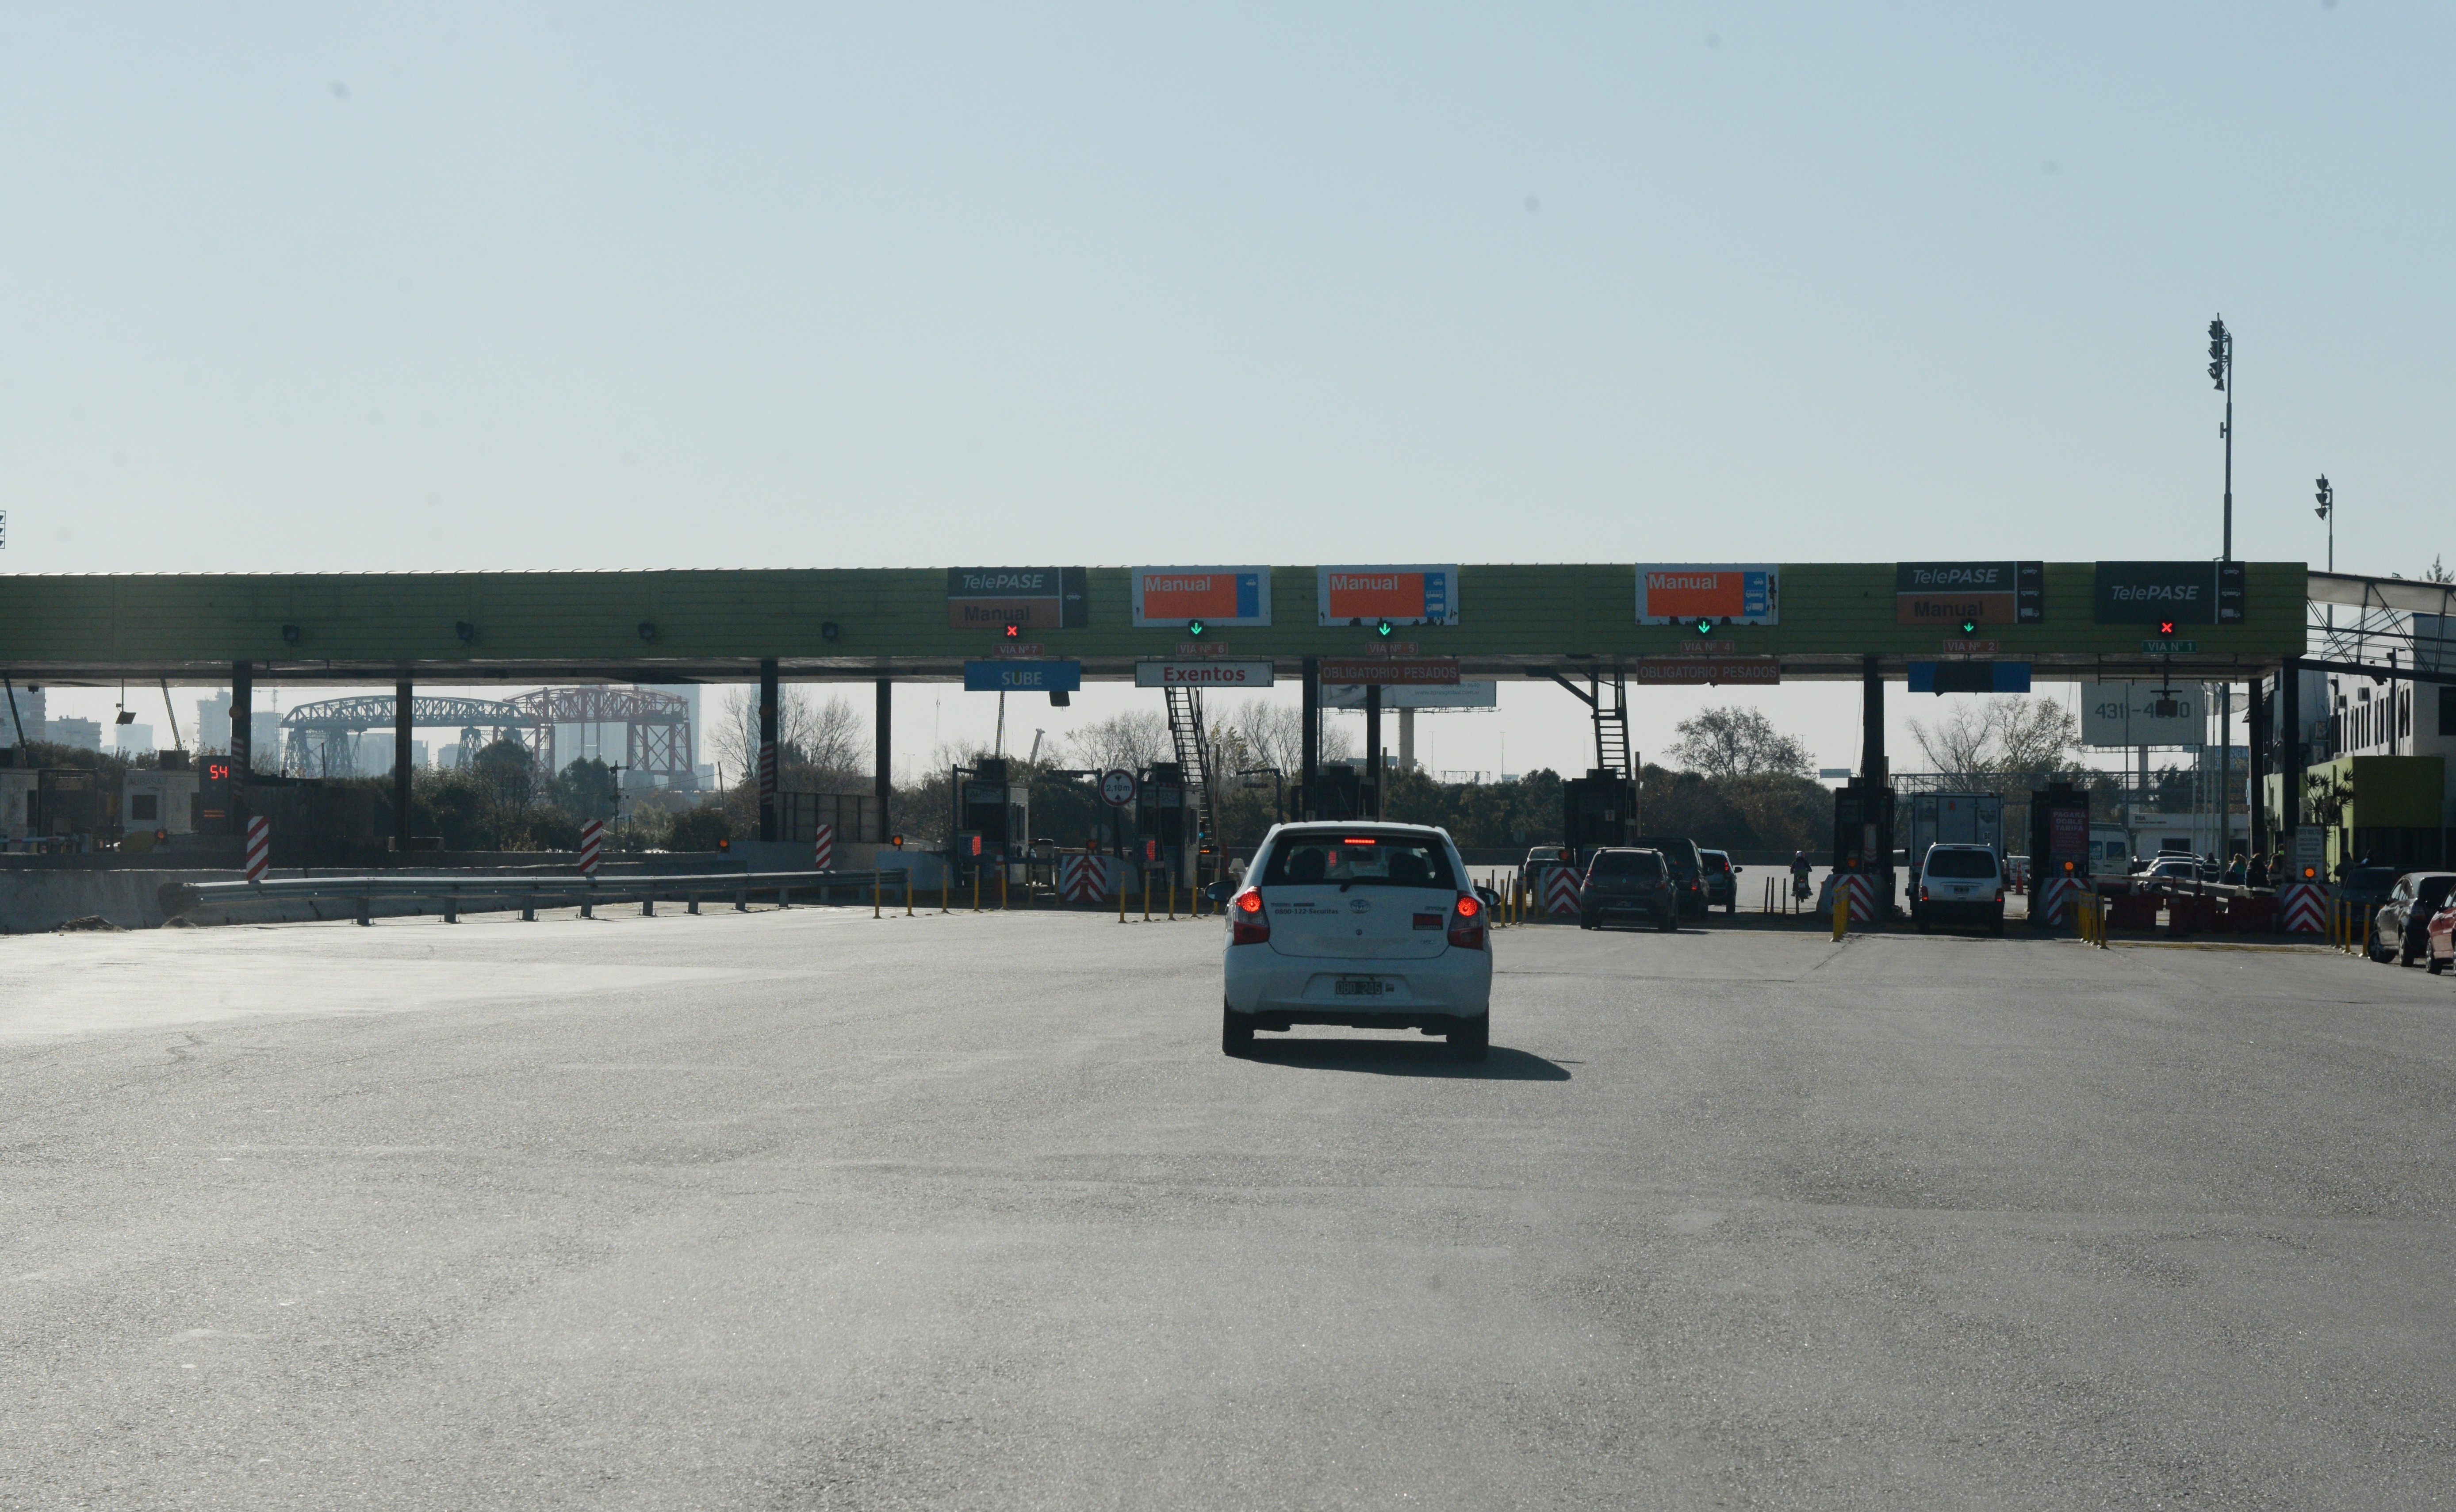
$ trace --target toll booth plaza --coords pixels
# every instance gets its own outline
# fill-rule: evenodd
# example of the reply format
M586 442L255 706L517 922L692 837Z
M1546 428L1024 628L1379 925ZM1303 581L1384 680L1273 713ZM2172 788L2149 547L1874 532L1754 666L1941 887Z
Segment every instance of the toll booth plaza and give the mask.
M1627 722L1654 689L1852 679L1874 711L1892 688L2239 683L2295 776L2367 756L2358 710L2316 707L2294 564L1694 565L1196 568L249 579L10 579L0 638L7 683L228 685L242 744L258 683L392 685L405 729L428 683L757 681L772 746L783 683L870 683L884 727L898 682L960 680L1013 706L1132 678L1176 746L1127 769L1054 773L994 755L805 804L783 760L756 789L778 834L715 854L305 868L281 848L314 810L229 753L196 775L202 860L154 871L52 853L0 863L0 916L48 888L78 899L70 919L160 924L156 887L195 895L183 921L269 928L84 928L0 936L0 1103L11 1120L0 1266L0 1502L31 1506L1672 1507L2431 1506L2454 1488L2456 1059L2449 977L2355 960L2329 935L2096 949L2115 923L2088 792L2039 782L1985 806L1907 785L1873 740L1833 810L1841 919L1755 913L1583 930L1504 867L1471 944L1431 913L1424 953L1489 951L1482 1060L1411 1029L1304 1022L1223 1054L1223 978L1235 930L1187 914L1216 876L1202 700L1287 680L1381 720L1486 679L1574 703L1596 737L1561 816L1580 848L1652 834ZM2064 923L1927 938L1878 916L1923 837L2024 848ZM5 781L0 814L108 827L106 796L65 781ZM1376 785L1321 762L1283 775L1285 807L1369 818ZM2251 895L2169 890L2168 924L2209 935ZM2311 831L2296 780L2272 786L2262 833ZM245 881L241 847L271 827L269 874Z
M1372 768L1321 763L1317 746L1325 688L1361 705L1368 750L1386 751L1385 706L1480 681L1546 681L1589 708L1595 759L1566 785L1564 835L1577 852L1644 833L1645 799L1627 731L1630 700L1669 684L1768 688L1786 682L1852 680L1864 687L1866 739L1819 863L1847 878L1852 910L1866 923L1893 916L1902 899L1896 856L1908 836L1883 737L1886 684L1920 693L2018 693L2054 680L2161 686L2241 684L2257 729L2300 728L2302 677L2277 675L2304 655L2308 573L2301 563L1956 562L1872 563L1370 564L279 576L9 578L0 664L12 685L186 684L230 688L234 749L196 797L198 844L235 847L251 820L282 809L270 779L246 777L253 686L392 684L403 751L420 686L543 680L664 684L755 679L760 688L759 835L735 848L733 866L808 868L817 832L841 871L914 865L897 831L921 824L954 887L978 877L1064 895L1065 850L1079 851L1078 893L1173 885L1193 893L1222 873L1213 795L1236 776L1213 769L1204 697L1300 681L1307 717L1300 769L1282 774L1289 814L1332 819L1381 817L1385 805ZM1129 682L1155 690L1167 711L1174 759L1135 772L1075 774L1108 811L1065 848L1034 835L1034 794L993 761L953 772L942 840L936 816L897 818L889 762L895 683L960 681L969 692L1065 705L1087 679ZM844 823L815 821L776 786L777 690L784 682L873 684L879 753L870 802L824 794ZM2304 785L2266 782L2272 741L2253 741L2250 828L2274 853L2291 848ZM2091 875L2086 827L2037 828L2029 854L2057 885L2042 923ZM406 765L396 766L393 850L410 851ZM304 820L276 823L274 866L295 864ZM2049 794L2006 796L2035 827L2057 809Z

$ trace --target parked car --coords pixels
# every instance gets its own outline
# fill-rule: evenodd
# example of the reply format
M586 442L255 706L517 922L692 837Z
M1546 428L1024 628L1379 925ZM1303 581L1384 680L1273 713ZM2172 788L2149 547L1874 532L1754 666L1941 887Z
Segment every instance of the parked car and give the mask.
M1921 861L1913 891L1912 916L1922 933L1938 925L1986 925L1996 935L2004 933L2005 879L1996 851L1984 845L1933 844Z
M1684 914L1703 919L1707 911L1707 900L1704 889L1704 862L1698 847L1689 838L1667 836L1639 836L1630 841L1631 848L1650 849L1660 852L1669 867Z
M1732 864L1728 853L1721 849L1700 849L1703 870L1703 880L1706 902L1708 909L1719 903L1733 914L1737 911L1737 875L1742 868Z
M2398 874L2394 868L2364 866L2351 868L2340 878L2335 894L2339 905L2350 910L2357 919L2368 921L2387 900L2395 886Z
M1615 916L1640 915L1649 920L1660 932L1677 930L1681 900L1670 868L1660 852L1645 848L1608 848L1595 851L1583 880L1580 896L1580 922L1582 929L1596 930Z
M1456 1058L1482 1061L1487 1051L1492 966L1486 903L1471 889L1463 860L1446 831L1426 826L1310 824L1276 826L1264 836L1242 887L1227 900L1221 1049L1231 1056L1250 1052L1257 1030L1283 1032L1299 1023L1412 1030L1443 1036Z
M2437 974L2456 962L2456 898L2433 915L2427 923L2425 934L2425 954L2426 970L2432 974Z
M2374 912L2364 946L2372 959L2410 966L2424 956L2430 917L2446 904L2456 872L2418 871L2400 875L2384 902Z
M2212 869L2190 855L2168 854L2160 857L2147 868L2143 874L2150 878L2187 881L2209 881Z

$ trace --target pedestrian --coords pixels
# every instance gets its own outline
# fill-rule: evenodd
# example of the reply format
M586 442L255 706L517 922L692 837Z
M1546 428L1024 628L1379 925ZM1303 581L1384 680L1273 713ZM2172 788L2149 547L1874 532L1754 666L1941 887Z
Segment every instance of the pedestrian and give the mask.
M2265 888L2271 886L2269 858L2265 852L2253 852L2246 870L2244 885L2251 888Z

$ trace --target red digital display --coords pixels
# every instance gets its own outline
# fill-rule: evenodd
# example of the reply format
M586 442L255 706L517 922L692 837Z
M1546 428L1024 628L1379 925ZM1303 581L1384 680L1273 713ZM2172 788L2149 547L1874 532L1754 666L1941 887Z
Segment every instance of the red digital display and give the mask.
M229 764L225 762L208 762L205 767L205 776L208 781L222 782L228 781L233 773Z

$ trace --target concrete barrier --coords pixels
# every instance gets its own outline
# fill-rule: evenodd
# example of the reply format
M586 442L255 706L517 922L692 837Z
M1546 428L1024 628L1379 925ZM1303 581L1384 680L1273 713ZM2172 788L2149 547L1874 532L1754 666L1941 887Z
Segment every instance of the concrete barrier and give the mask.
M127 930L160 928L167 921L156 895L163 884L243 881L241 870L154 869L118 868L85 870L0 870L0 934L45 933L77 918L99 917ZM287 900L277 903L256 903L237 909L201 908L186 917L193 924L302 922L353 918L355 907L346 901ZM415 900L383 900L372 908L377 916L407 916L435 909Z

